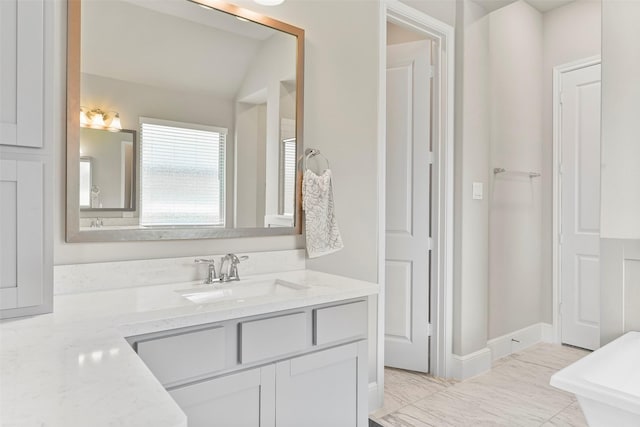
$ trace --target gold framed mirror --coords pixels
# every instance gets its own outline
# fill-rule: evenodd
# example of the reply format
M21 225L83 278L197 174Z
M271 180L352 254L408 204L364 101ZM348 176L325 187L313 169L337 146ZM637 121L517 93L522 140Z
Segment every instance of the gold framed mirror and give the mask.
M189 1L185 0L68 0L67 121L67 189L66 240L70 242L199 239L287 235L301 233L301 208L298 158L302 155L304 30L251 11L216 0ZM91 138L93 152L104 151L107 140L113 140L112 162L85 153L88 149L80 143ZM133 134L133 142L122 139Z

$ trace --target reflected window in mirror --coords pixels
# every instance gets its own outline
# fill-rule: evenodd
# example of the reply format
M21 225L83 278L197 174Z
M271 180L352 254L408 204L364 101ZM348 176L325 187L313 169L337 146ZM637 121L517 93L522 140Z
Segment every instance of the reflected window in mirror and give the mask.
M81 156L80 159L80 174L79 178L80 186L80 191L79 198L80 208L91 208L91 199L92 177L92 158L88 156Z
M296 168L296 138L288 138L282 140L281 147L280 187L279 204L279 214L288 217L292 219L294 214L295 198Z
M140 226L173 226L200 225L225 227L225 194L226 144L227 128L216 127L146 118L141 118L141 201Z

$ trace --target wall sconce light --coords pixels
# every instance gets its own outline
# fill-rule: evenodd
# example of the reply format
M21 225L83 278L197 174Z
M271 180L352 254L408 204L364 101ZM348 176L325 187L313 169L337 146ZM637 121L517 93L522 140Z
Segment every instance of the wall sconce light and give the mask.
M84 107L81 107L80 116L80 126L82 127L98 129L102 129L114 132L122 130L119 113L115 111L106 112L98 108L92 109L90 110Z

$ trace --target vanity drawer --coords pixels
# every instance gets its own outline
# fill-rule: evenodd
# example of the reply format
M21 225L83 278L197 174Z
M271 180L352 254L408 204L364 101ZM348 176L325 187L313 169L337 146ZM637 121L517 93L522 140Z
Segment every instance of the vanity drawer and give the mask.
M307 347L307 313L295 313L287 315L252 321L243 322L239 323L239 339L240 345L239 362L244 364L275 357L303 350Z
M367 301L359 301L330 307L313 309L314 321L314 345L321 345L333 342L354 338L366 338L367 330Z
M225 330L223 326L209 328L180 333L159 338L154 338L136 342L136 349L139 356L159 380L164 385L191 378L202 376L225 368L226 362Z

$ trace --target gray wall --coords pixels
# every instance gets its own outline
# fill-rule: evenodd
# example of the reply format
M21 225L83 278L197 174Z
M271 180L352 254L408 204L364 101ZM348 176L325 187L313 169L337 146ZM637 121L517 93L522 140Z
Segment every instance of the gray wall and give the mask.
M640 123L638 116L640 109L640 54L636 45L640 37L640 2L609 0L603 0L602 23L602 131L601 214L601 344L605 344L628 330L640 330L640 242L640 170L637 163L640 158L640 144L637 139L640 134Z
M462 74L458 89L462 94L457 109L461 115L462 127L458 130L456 152L458 220L456 223L458 239L457 243L454 300L454 326L453 349L455 354L463 355L472 353L485 347L487 340L488 306L488 226L489 214L487 193L483 200L472 200L472 182L483 182L486 193L488 189L489 168L490 114L487 102L489 98L489 18L481 7L470 1L464 1L464 31L461 38L463 45L459 52L464 63L457 65Z
M491 90L490 94L491 126L491 168L500 167L510 170L541 172L542 114L542 85L543 39L542 14L522 0L493 12L490 16L490 58ZM494 338L540 322L541 302L541 192L540 179L504 174L491 176L490 201L489 338Z
M637 139L640 134L640 78L640 52L637 48L637 42L640 38L640 1L603 0L603 24L602 111L602 153L601 190L601 238L640 239L640 168L637 163L640 158L640 144Z

